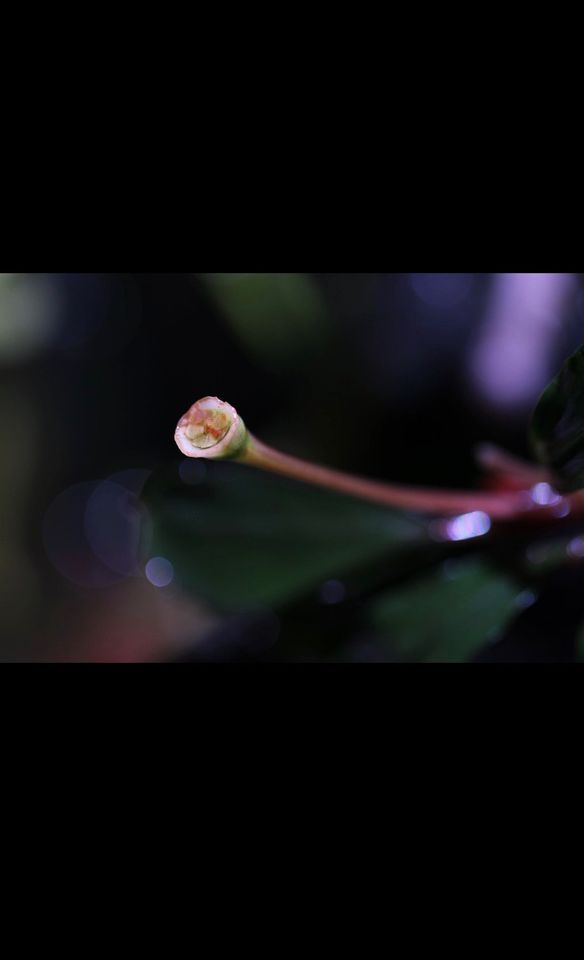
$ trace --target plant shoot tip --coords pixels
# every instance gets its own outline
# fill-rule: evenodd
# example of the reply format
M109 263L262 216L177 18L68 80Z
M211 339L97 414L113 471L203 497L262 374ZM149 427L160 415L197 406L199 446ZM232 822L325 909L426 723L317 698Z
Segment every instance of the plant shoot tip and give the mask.
M223 459L236 457L242 450L247 439L247 430L234 407L216 397L208 396L196 401L180 419L175 430L175 442L185 456L193 458Z

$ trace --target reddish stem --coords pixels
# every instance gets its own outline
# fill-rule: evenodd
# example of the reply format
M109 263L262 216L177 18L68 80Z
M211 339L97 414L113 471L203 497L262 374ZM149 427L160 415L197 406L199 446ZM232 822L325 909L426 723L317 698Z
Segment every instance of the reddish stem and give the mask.
M276 451L249 434L249 442L240 458L240 462L371 501L382 505L437 515L453 515L476 511L488 513L493 519L522 519L527 513L550 514L550 507L534 504L527 489L496 493L445 490L426 488L417 488L385 483L347 474L311 463Z

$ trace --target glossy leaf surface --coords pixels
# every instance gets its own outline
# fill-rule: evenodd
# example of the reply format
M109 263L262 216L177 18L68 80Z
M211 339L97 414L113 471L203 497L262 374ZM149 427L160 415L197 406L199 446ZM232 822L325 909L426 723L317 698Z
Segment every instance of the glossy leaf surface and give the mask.
M516 601L519 590L510 579L494 570L476 558L450 560L430 574L409 583L400 589L393 589L377 599L370 608L369 623L384 640L392 659L396 654L404 660L422 662L462 662L470 660L484 645L496 639L510 620L517 612Z
M380 563L414 544L428 542L424 521L355 499L234 464L185 461L153 476L142 495L149 514L144 545L144 557L166 557L173 566L176 584L226 611L281 604L318 588L321 582L379 557Z
M558 374L548 386L540 398L534 412L531 427L531 438L534 451L539 460L551 468L555 473L560 487L565 490L575 490L584 487L584 345L566 361Z

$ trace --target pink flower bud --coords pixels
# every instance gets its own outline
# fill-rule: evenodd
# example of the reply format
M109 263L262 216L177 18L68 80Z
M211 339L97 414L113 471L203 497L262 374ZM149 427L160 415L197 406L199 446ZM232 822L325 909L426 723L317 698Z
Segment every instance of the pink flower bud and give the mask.
M241 453L247 441L247 431L243 422L234 407L216 397L205 397L194 403L178 422L175 433L175 441L182 453L188 457L216 459L235 457Z

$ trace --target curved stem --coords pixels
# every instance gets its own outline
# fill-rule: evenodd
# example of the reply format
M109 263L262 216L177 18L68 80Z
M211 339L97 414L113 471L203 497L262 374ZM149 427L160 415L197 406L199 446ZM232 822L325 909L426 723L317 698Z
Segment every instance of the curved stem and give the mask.
M453 515L474 511L483 511L495 519L511 519L522 515L535 506L524 490L497 493L458 491L410 487L376 481L348 474L314 464L274 450L249 433L248 443L238 458L240 462L371 501L382 505L432 514ZM547 508L538 507L536 512L540 513Z
M486 478L495 489L519 490L533 487L536 483L546 482L554 484L549 470L545 467L522 460L491 444L484 443L477 446L475 452L476 461L485 473Z
M545 523L568 516L584 517L584 491L578 491L564 498L556 493L548 481L552 479L547 470L520 460L491 446L479 449L478 457L487 474L487 480L495 489L475 492L412 487L386 483L348 474L305 461L278 451L266 445L250 434L234 407L210 395L195 402L178 422L175 432L175 440L179 448L186 456L213 459L230 459L390 507L443 516L481 512L498 521Z

